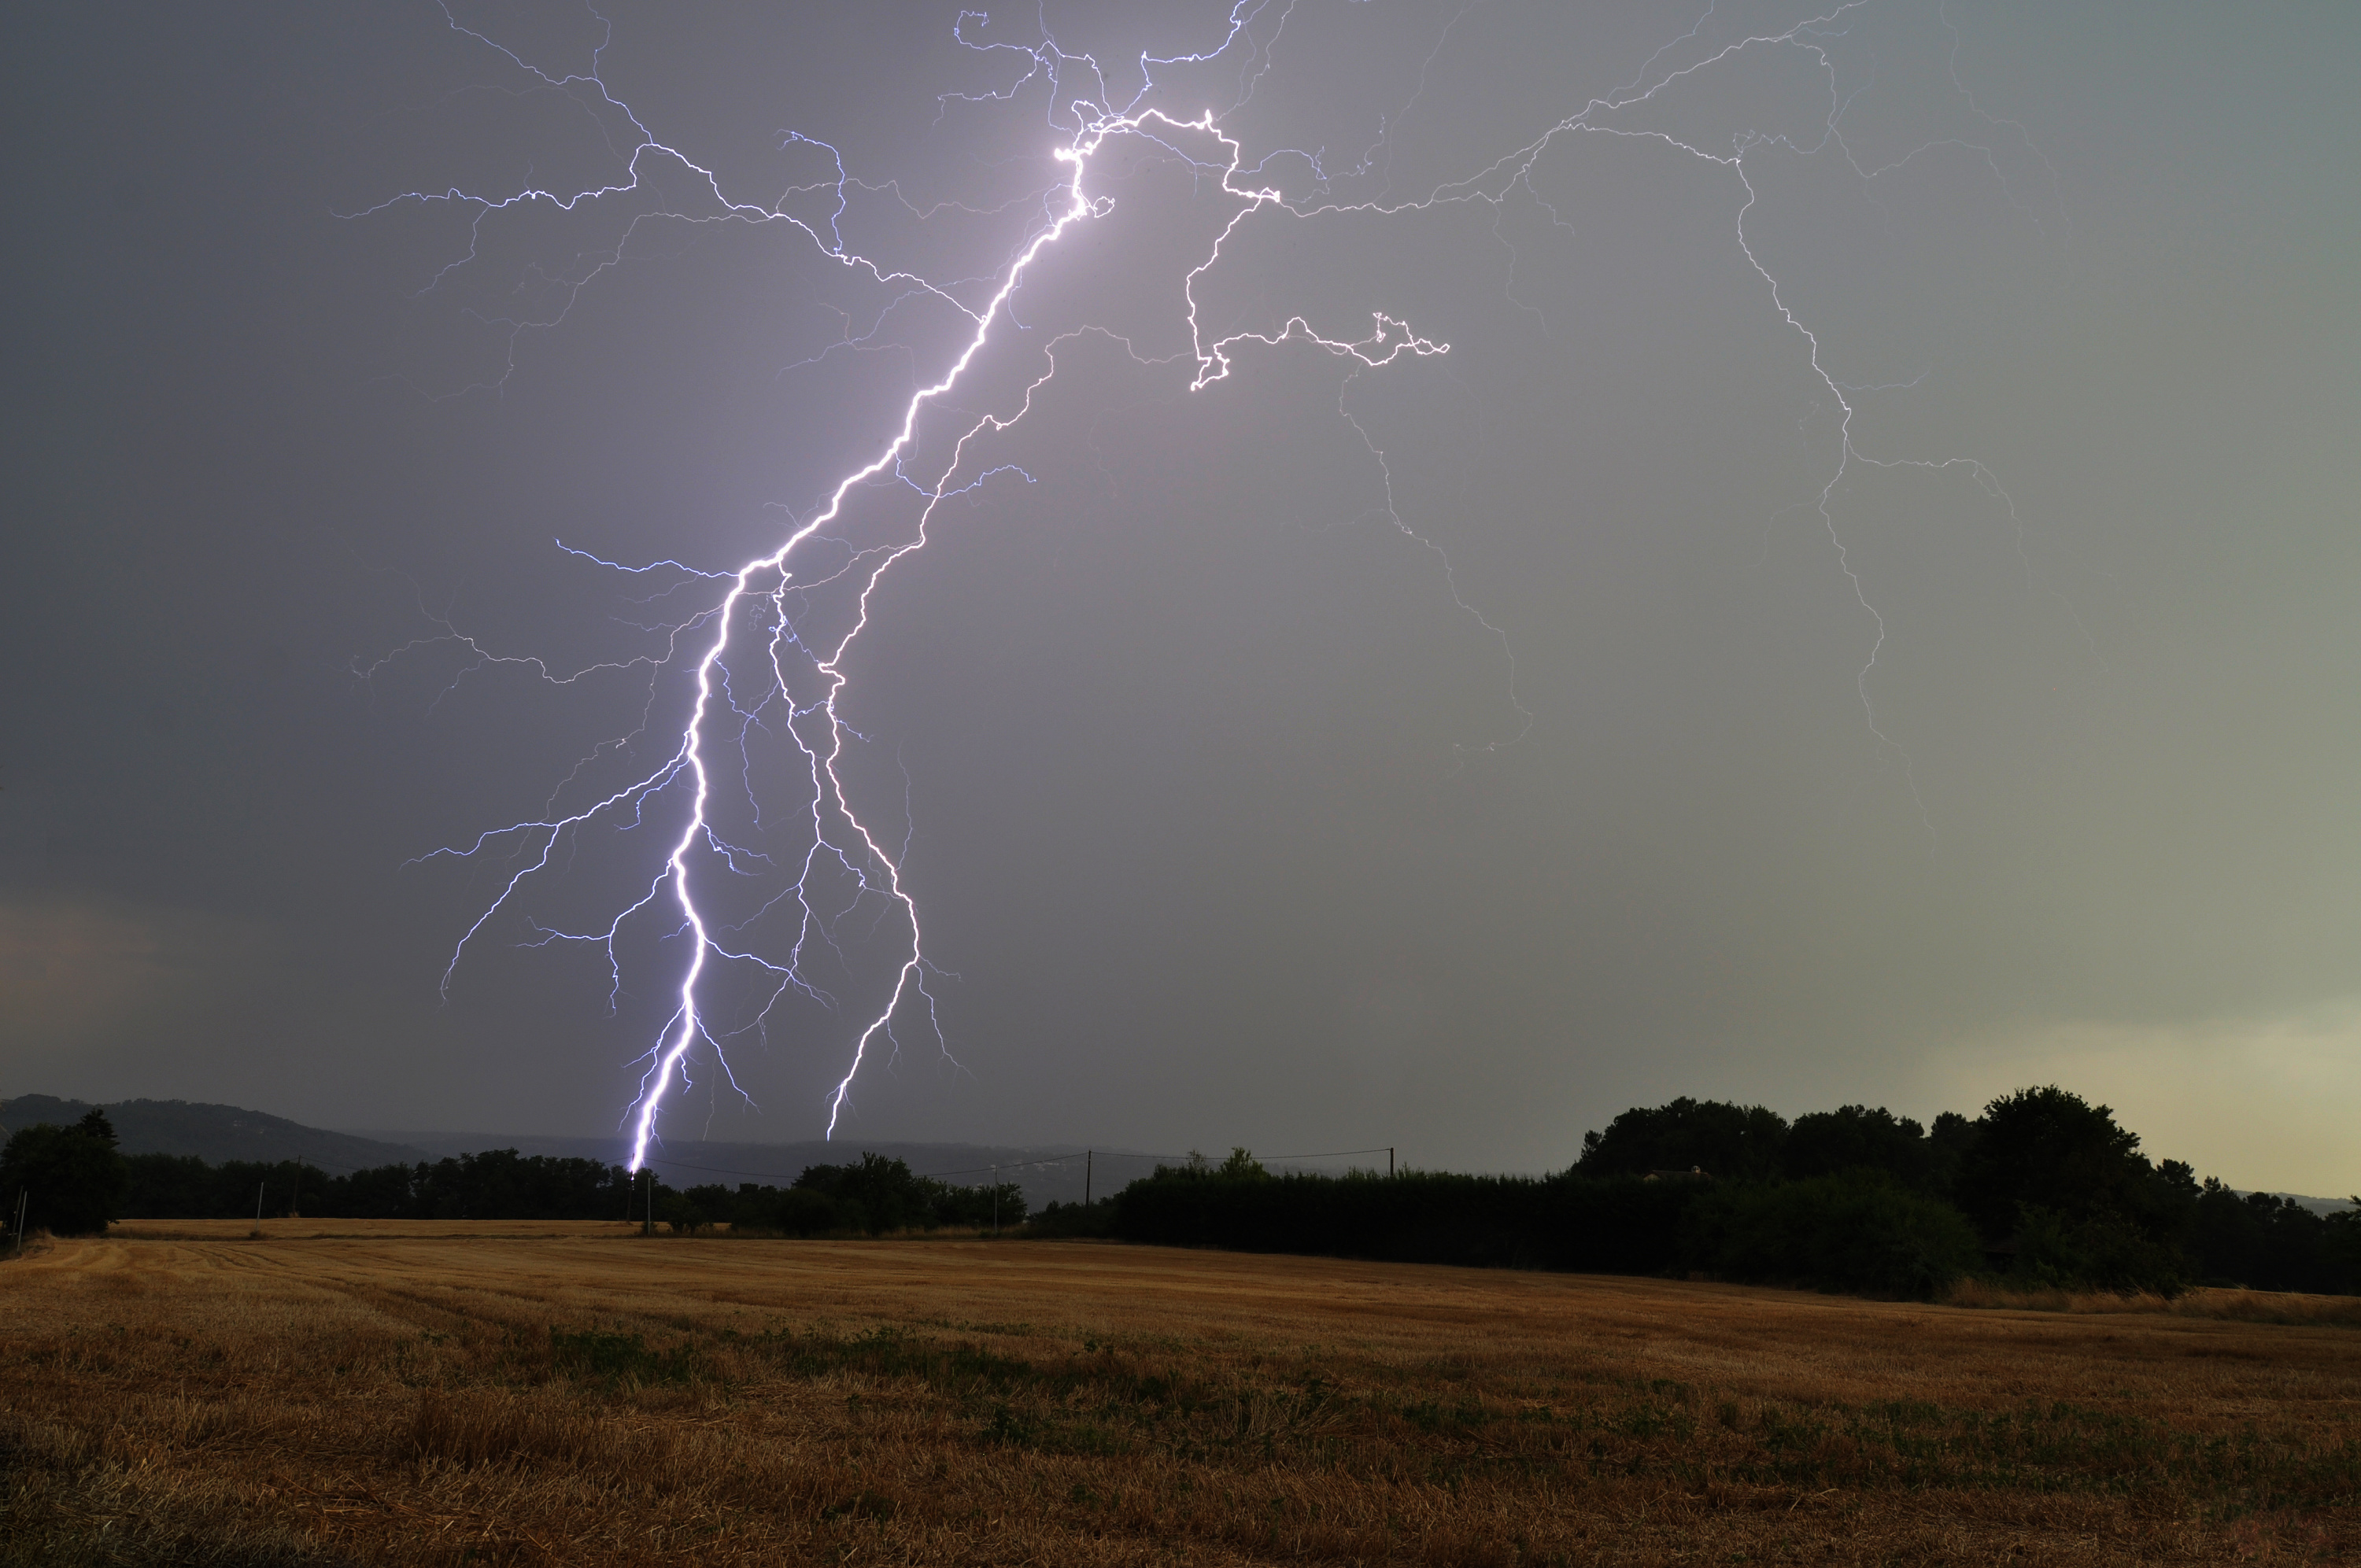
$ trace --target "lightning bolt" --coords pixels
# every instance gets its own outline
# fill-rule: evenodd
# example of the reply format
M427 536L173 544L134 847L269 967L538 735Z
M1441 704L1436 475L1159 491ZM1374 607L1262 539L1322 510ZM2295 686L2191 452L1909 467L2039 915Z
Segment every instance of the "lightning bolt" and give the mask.
M952 397L992 343L1028 333L1011 303L1038 259L1114 205L1091 187L1094 160L1118 141L1182 164L1235 206L1207 248L1179 272L1191 393L1232 377L1241 354L1305 347L1341 361L1345 389L1361 374L1450 350L1382 311L1356 336L1292 314L1270 330L1210 334L1200 321L1199 287L1249 222L1351 214L1389 216L1467 203L1500 212L1520 190L1560 228L1573 227L1531 184L1536 165L1565 138L1595 136L1653 142L1721 170L1735 181L1734 240L1838 411L1838 452L1816 501L1839 570L1874 629L1856 685L1870 734L1909 765L1872 701L1872 679L1889 631L1838 525L1833 498L1854 466L1962 468L2015 515L1995 476L1979 460L1871 456L1852 435L1859 388L1840 382L1749 233L1760 195L1747 160L1771 149L1841 157L1867 181L1909 160L1865 167L1849 144L1832 43L1872 0L1845 0L1790 27L1710 41L1715 8L1653 54L1628 85L1556 120L1529 143L1417 196L1392 196L1390 126L1351 169L1330 172L1320 151L1277 150L1252 165L1222 120L1254 98L1294 10L1293 0L1237 0L1213 47L1195 54L1137 57L1138 90L1119 100L1095 58L1064 51L1047 30L1026 44L991 38L983 12L960 12L951 28L960 44L1021 68L1014 82L987 93L944 94L939 108L1047 95L1060 182L1040 193L1041 219L971 305L960 283L939 284L848 249L840 224L852 191L889 193L923 220L897 186L857 181L834 146L792 131L780 139L827 154L835 175L767 204L732 200L716 171L656 137L600 76L604 35L583 72L555 74L443 10L449 28L502 59L530 91L564 94L592 113L620 162L614 179L566 192L528 185L494 196L458 189L406 192L347 216L366 217L405 203L468 212L468 247L428 280L429 291L480 258L487 224L526 208L573 214L646 192L658 167L686 173L713 207L700 215L659 202L556 284L555 308L508 322L501 386L527 334L553 329L649 223L785 225L892 296L871 323L835 347L874 348L887 315L910 300L947 306L967 323L960 352L910 396L878 455L847 473L771 550L726 572L666 560L631 566L559 545L597 568L660 584L646 603L713 584L719 596L648 628L662 642L647 654L561 671L534 657L500 652L438 616L439 633L397 649L361 671L366 675L432 641L463 649L466 673L506 664L556 685L616 672L642 672L650 686L638 729L598 742L534 816L433 850L420 861L510 854L514 868L457 939L442 984L531 881L558 867L591 828L640 829L660 800L684 818L639 891L592 929L535 928L532 948L579 943L604 956L613 1006L623 992L622 932L636 922L687 943L629 1115L633 1170L644 1164L670 1091L685 1085L700 1044L728 1075L727 1040L763 1028L788 992L837 1005L808 963L856 908L873 907L872 933L892 924L891 981L849 1028L849 1058L828 1099L829 1136L848 1110L854 1080L904 1018L920 1014L948 1060L917 902L904 881L907 847L890 845L856 807L841 769L856 732L843 715L847 655L872 625L872 597L894 565L925 546L945 502L1025 470L981 455L1031 411L1079 328L1039 345L1047 363L1008 413L954 409ZM1793 49L1817 61L1829 101L1817 142L1748 131L1721 150L1631 120L1675 87L1737 58ZM753 772L756 737L784 735L796 750L809 810L795 873L724 833L718 799L730 753L754 825L763 826ZM1171 69L1235 61L1238 69L1229 107L1183 117L1148 104ZM838 531L857 501L898 489L917 496L917 516L898 540L863 544ZM660 762L574 809L557 806L588 770L661 732ZM736 966L765 998L751 1025L722 1031L707 1003L711 965ZM711 883L771 875L783 884L744 919L725 920ZM1389 520L1441 555L1397 510L1387 453L1343 403L1338 409L1378 466ZM657 716L660 674L686 667L686 707L675 730ZM1455 603L1499 641L1518 713L1507 635L1461 598L1446 556L1442 570ZM751 928L777 910L795 934L766 949ZM797 214L787 197L833 191L826 218ZM830 914L823 889L840 878L853 890L850 906ZM1336 188L1374 177L1379 194L1348 202ZM1140 356L1128 340L1104 334L1144 367L1173 363ZM1465 6L1436 38L1440 54Z

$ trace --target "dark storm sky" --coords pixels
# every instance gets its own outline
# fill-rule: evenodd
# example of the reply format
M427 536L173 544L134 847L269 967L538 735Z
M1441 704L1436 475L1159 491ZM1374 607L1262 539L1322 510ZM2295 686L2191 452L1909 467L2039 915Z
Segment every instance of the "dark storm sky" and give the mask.
M1083 339L993 460L1024 466L959 501L880 592L851 671L851 778L908 855L957 1070L920 1029L857 1081L851 1136L1308 1149L1391 1143L1420 1164L1552 1168L1621 1106L1691 1092L1801 1111L1859 1100L1922 1116L2051 1080L2117 1106L2149 1146L2245 1184L2344 1193L2359 1180L2361 509L2359 13L2347 5L1874 4L1827 29L1844 140L1825 141L1830 86L1803 49L1751 49L1544 155L1502 202L1249 224L1199 290L1215 328L1359 334L1384 310L1451 351L1358 374L1303 345L1246 351L1214 388ZM469 209L382 202L406 192L620 183L616 117L546 92L431 5L20 8L6 53L6 553L0 575L0 1091L228 1100L330 1125L590 1133L616 1124L664 997L650 968L610 1016L598 964L499 927L436 994L452 946L499 885L488 867L406 861L536 811L589 744L631 725L647 685L458 670L439 633L570 669L643 650L635 587L555 548L723 569L763 551L882 444L914 385L956 353L958 317L906 303L865 353L843 348L890 301L787 226L695 225L711 201L661 159L629 197L488 218L469 263ZM1052 104L1016 56L961 50L948 4L749 17L616 9L601 74L653 132L763 204L828 170L787 128L834 144L855 177L846 244L945 283L993 275L1043 217ZM1794 5L1688 7L1298 3L1229 129L1249 152L1322 148L1336 201L1401 203L1488 165L1598 94L1812 13ZM1010 412L1049 334L1096 323L1153 360L1186 349L1180 282L1229 212L1178 166L1110 153L1112 207L1044 263L961 406ZM853 1031L816 1010L733 1058L759 1113L699 1086L671 1129L746 1138L813 1136ZM1109 64L1218 42L1221 6L1051 6L1059 43ZM1744 184L1666 138L1724 153L1751 133L1744 234L1855 409L1856 461L1822 516L1839 410L1738 239ZM462 14L552 75L588 71L598 24L562 5ZM1241 63L1167 72L1176 114L1235 103ZM588 872L540 916L571 919L606 887Z

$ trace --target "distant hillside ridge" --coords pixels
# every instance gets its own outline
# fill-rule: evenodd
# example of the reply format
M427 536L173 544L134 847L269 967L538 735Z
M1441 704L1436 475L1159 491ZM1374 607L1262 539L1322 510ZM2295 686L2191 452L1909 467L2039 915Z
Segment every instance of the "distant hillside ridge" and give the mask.
M335 1175L390 1164L414 1164L430 1157L415 1146L307 1126L285 1118L231 1105L138 1099L98 1105L115 1127L122 1153L194 1156L209 1162L301 1160ZM37 1124L71 1124L94 1107L91 1103L35 1093L0 1100L0 1135Z
M2290 1201L2315 1213L2324 1216L2356 1207L2361 1207L2361 1198L2328 1198L2273 1190L2268 1195ZM2246 1195L2246 1190L2238 1190L2242 1196Z

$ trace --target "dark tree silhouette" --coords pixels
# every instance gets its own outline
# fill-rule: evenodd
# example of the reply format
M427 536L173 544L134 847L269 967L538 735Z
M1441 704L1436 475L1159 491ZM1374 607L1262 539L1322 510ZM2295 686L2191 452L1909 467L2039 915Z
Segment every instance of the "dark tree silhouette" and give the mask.
M1718 1179L1768 1179L1778 1173L1782 1148L1789 1129L1784 1119L1765 1108L1682 1097L1657 1108L1632 1108L1616 1116L1604 1133L1587 1132L1575 1170L1585 1177L1645 1175L1656 1171L1699 1169Z
M16 1131L0 1152L0 1193L13 1221L20 1194L24 1199L27 1229L46 1229L57 1235L97 1234L120 1215L130 1182L128 1163L117 1150L113 1128L102 1112L92 1110L72 1127L38 1124Z
M2116 1124L2110 1106L2094 1105L2054 1085L2020 1090L1989 1102L1977 1125L1975 1139L1961 1158L1954 1184L1953 1201L1990 1239L2015 1234L2028 1206L2049 1211L2071 1224L2110 1218L2146 1226L2165 1217L2158 1212L2165 1196L2139 1147L2139 1137Z
M1978 1137L1978 1124L1957 1112L1938 1113L1927 1135L1928 1165L1927 1187L1938 1195L1949 1197L1952 1191L1960 1167Z
M833 1225L878 1234L907 1229L993 1224L994 1219L1008 1228L1023 1223L1027 1210L1020 1183L954 1187L939 1179L913 1175L906 1162L864 1152L858 1164L807 1167L790 1190L822 1194L833 1203ZM753 1211L747 1213L750 1223L793 1230L818 1227L819 1212L802 1200L782 1198L777 1220Z
M1812 1113L1798 1117L1790 1129L1782 1156L1782 1171L1791 1179L1806 1179L1861 1170L1878 1170L1912 1188L1925 1188L1932 1165L1932 1153L1918 1122L1897 1117L1886 1109L1848 1105L1832 1112Z

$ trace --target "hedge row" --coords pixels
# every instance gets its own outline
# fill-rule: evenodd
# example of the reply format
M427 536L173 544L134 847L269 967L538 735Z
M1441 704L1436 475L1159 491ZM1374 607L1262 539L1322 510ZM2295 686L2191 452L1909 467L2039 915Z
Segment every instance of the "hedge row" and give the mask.
M1675 1177L1484 1177L1437 1173L1267 1176L1247 1168L1162 1169L1090 1211L1053 1204L1037 1223L1037 1234L1109 1234L1137 1242L1414 1262L1647 1275L1690 1274L1924 1299L1969 1273L2012 1278L2022 1284L2176 1292L2192 1282L2349 1294L2361 1293L2361 1210L2323 1217L2288 1201L2208 1186L2191 1202L2185 1233L2162 1237L2103 1208L2082 1215L2025 1204L2014 1235L1988 1241L1954 1205L1872 1169L1797 1179L1721 1182Z
M1492 1177L1438 1173L1264 1176L1166 1170L1125 1189L1115 1203L1114 1234L1140 1242L1429 1263L1626 1274L1704 1273L1722 1277L1782 1280L1882 1294L1928 1295L1984 1261L1972 1228L1950 1207L1870 1172L1773 1185L1727 1184L1675 1178Z

